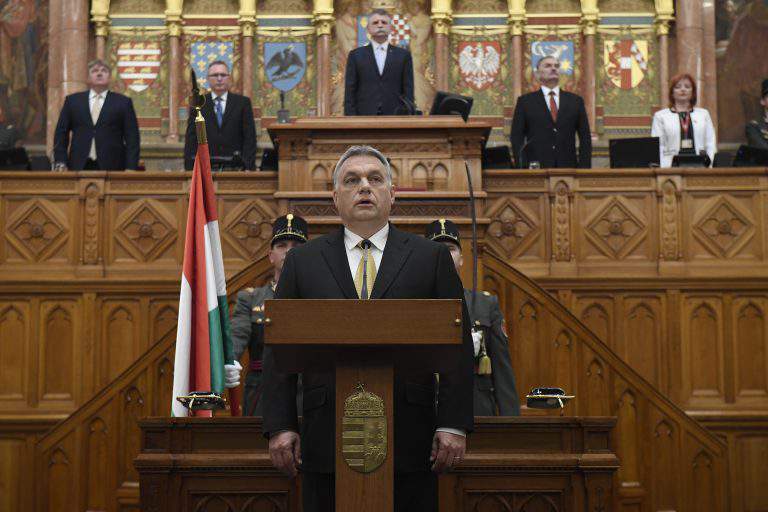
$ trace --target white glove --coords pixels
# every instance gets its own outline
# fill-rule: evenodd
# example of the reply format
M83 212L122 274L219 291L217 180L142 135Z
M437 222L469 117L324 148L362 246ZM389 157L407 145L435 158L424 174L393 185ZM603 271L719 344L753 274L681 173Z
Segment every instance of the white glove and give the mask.
M225 387L230 388L234 388L240 386L240 374L242 370L242 367L239 362L235 359L234 364L224 364L225 372Z
M482 332L473 330L471 334L472 334L472 337L474 349L474 356L478 356L480 351L482 339Z

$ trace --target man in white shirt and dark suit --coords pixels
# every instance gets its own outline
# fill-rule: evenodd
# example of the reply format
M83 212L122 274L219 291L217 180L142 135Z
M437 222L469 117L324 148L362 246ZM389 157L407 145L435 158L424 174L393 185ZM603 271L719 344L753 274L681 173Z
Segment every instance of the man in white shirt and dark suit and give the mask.
M275 299L463 299L463 289L448 248L443 244L399 230L389 223L391 207L395 199L390 166L385 156L369 146L352 146L339 160L333 174L333 199L343 225L340 229L295 248L287 255L275 295ZM438 399L436 405L434 376L430 371L396 372L394 381L394 509L400 512L437 512L437 473L449 470L464 457L467 433L473 429L473 348L467 308L463 303L463 343L454 370L440 374ZM301 468L304 512L329 512L335 509L334 476L336 448L334 438L336 408L334 373L303 372L303 421L300 435L296 402L296 375L284 374L276 370L271 350L268 345L264 351L263 390L263 433L269 440L269 450L274 466L291 477ZM362 318L359 328L366 328Z
M251 100L247 97L230 92L231 75L227 64L222 61L213 61L208 68L208 82L212 93L205 94L205 103L200 111L205 119L210 156L229 158L239 155L242 160L243 169L247 171L255 170L256 142L256 131ZM194 121L195 115L190 111L186 132L184 153L185 169L189 170L193 168L197 147L196 131Z
M139 164L140 138L137 118L131 98L109 90L111 69L104 61L97 59L88 63L88 91L72 94L66 97L55 129L53 150L54 170L116 170L137 169Z
M371 44L354 49L349 53L346 66L345 81L344 114L349 116L360 115L387 115L406 114L413 108L414 94L414 83L412 58L409 51L389 44L388 40L392 27L392 18L384 9L375 9L368 17L367 31L371 39Z
M537 64L535 74L541 85L539 90L520 96L517 101L511 128L511 143L517 167L527 167L530 162L539 162L540 168L591 168L591 135L586 111L583 99L578 95L559 89L559 76L560 63L554 56L548 56L540 59ZM575 140L577 133L579 138L579 149L577 157Z

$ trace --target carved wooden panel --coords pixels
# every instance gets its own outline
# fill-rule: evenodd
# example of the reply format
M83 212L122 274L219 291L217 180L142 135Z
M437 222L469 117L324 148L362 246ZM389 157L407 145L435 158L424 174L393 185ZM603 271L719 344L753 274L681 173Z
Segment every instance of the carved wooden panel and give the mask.
M742 504L740 510L755 512L768 509L768 474L765 470L765 463L768 458L768 435L747 434L735 436L735 455L739 461L739 467L735 468L740 477L740 486L733 491L740 493L739 497Z
M643 260L648 261L655 259L657 242L650 235L654 230L655 222L654 218L655 202L651 195L585 195L577 201L577 215L580 231L579 245L580 249L579 257L587 261Z
M124 298L107 299L101 302L100 315L102 349L100 355L101 384L102 386L114 379L146 350L146 343L142 343L140 309L139 300Z
M0 437L0 510L7 511L20 510L19 506L21 502L21 495L24 489L22 481L26 476L19 470L25 453L25 444L23 439L8 439Z
M233 258L246 261L251 261L257 259L268 249L272 234L272 222L277 216L272 206L263 200L255 198L242 199L242 198L224 198L219 202L220 228L223 255L226 261Z
M662 376L668 359L663 352L664 348L663 341L664 337L663 304L661 299L657 297L631 297L624 297L622 301L623 319L622 333L616 336L614 350L634 369L649 381L661 389L666 389L662 381Z
M605 341L608 345L613 346L614 323L614 306L612 297L590 295L578 298L576 306L576 310L581 321L591 329L601 340Z
M518 260L522 263L531 260L546 260L548 251L546 230L548 205L545 197L537 194L513 197L501 198L489 205L486 214L491 220L486 231L485 241L495 253L505 258Z
M71 508L77 496L77 483L79 479L79 473L80 468L77 464L77 453L75 442L75 435L73 431L46 454L43 462L45 490L44 500L48 502L42 509L48 512L55 512Z
M757 228L760 221L755 217L754 212L760 212L760 195L753 193L739 193L705 194L691 194L689 205L690 224L688 232L691 260L734 259L742 261L760 259L764 257L762 247L764 235Z
M82 334L80 322L81 315L80 304L74 300L41 300L39 322L40 341L39 345L38 380L39 400L41 404L47 402L62 402L71 407L78 398L78 379L82 366L80 355L81 346L78 342Z
M76 199L63 197L35 198L20 197L5 201L5 261L11 262L39 263L37 262L60 263L71 262L73 255L72 229L71 220L75 218L77 203Z
M24 401L28 396L28 381L30 369L34 367L31 362L29 302L20 301L7 302L3 300L0 304L0 403Z
M109 241L106 259L108 263L122 263L181 262L181 251L183 247L183 227L186 221L186 202L177 197L159 199L130 197L118 198L107 200L108 230L112 235Z
M679 510L681 480L678 476L680 468L680 434L675 422L664 416L657 408L652 406L649 411L650 419L649 425L652 429L650 453L648 455L653 462L654 470L650 474L650 481L652 510Z
M85 491L87 510L107 510L109 506L109 490L115 486L110 477L114 474L111 462L112 458L112 444L110 440L110 434L109 421L102 418L101 415L97 415L84 425L85 434L84 453L84 478L86 482ZM108 408L102 414L107 414L110 412Z
M725 375L722 318L723 320L722 302L718 297L704 296L687 296L683 305L681 338L682 346L682 371L684 387L683 396L690 397L691 403L699 402L706 403L723 403L725 399L725 388L724 383Z
M734 351L734 373L736 400L753 401L757 398L763 399L768 398L768 331L766 321L766 307L768 303L765 297L742 297L734 300L731 311Z

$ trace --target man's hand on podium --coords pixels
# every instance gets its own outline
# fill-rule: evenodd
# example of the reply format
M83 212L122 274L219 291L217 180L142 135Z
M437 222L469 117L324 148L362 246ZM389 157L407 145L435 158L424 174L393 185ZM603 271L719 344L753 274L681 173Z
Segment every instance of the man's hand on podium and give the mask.
M299 465L302 464L300 442L300 437L298 433L291 431L282 431L271 436L269 440L269 451L272 463L279 470L290 477L296 476Z
M441 431L437 431L434 435L430 460L433 464L431 470L437 473L441 473L450 470L463 459L466 447L466 437L459 435Z
M240 384L240 376L242 369L242 367L236 359L232 364L225 364L225 388L237 388Z

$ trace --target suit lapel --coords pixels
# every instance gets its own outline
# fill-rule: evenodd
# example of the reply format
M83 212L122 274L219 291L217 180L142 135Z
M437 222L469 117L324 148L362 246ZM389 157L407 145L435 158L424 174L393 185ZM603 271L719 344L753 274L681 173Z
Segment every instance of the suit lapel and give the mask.
M367 53L367 57L372 68L377 76L381 76L379 73L378 67L375 56L375 52L374 47L372 42L367 45L368 50Z
M222 122L221 129L223 129L226 124L231 117L235 107L233 103L235 101L233 96L231 92L227 94L227 99L225 107L222 118Z
M345 297L349 299L358 299L358 297L350 270L349 266L349 262L344 244L344 234L343 227L325 241L329 244L322 248L321 252L337 283Z
M394 52L393 48L390 43L387 47L387 53L381 76L386 76L387 72L392 66L391 62L394 57Z
M80 101L81 106L86 114L87 119L89 124L93 127L93 122L91 116L89 99L90 97L90 90L89 90L81 94Z
M97 121L96 125L98 125L102 118L104 118L107 109L111 108L114 98L112 98L113 95L108 92L106 92L102 106Z
M412 249L407 244L408 240L402 232L390 225L390 229L387 241L381 262L381 266L378 270L371 295L371 299L379 299L384 295L400 271L410 254Z

